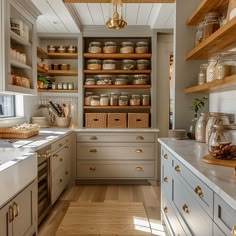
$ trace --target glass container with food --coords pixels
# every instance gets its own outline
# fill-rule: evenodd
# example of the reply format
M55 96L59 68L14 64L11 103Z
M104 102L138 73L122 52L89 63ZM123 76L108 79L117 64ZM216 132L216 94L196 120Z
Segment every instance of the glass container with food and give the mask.
M109 42L105 42L104 45L103 49L103 53L116 53L117 51L117 46L116 42L108 41Z
M135 70L136 65L136 61L134 60L128 59L124 59L123 61L122 59L121 69L124 70Z
M118 104L120 106L128 106L128 95L126 94L121 94L119 95Z
M150 95L149 94L146 94L142 95L142 105L145 106L149 106L150 104Z
M148 42L140 41L141 42L137 42L136 45L135 49L135 53L148 53Z
M57 48L53 45L48 45L47 48L48 53L55 53L56 49Z
M120 46L120 53L134 53L134 44L133 42L125 41L127 42L122 42Z
M57 48L57 52L60 53L65 53L66 51L66 47L63 45L59 45Z
M117 85L127 85L128 83L129 76L127 75L118 75L115 77L114 84Z
M105 70L115 70L116 68L116 61L114 60L109 59L107 60L103 60L103 62L102 69Z
M149 60L144 59L140 59L138 60L137 61L137 69L140 70L147 70L149 66L150 63Z
M110 106L117 106L118 104L118 99L119 97L117 93L110 93Z
M90 105L91 106L100 106L100 96L96 95L92 95L94 96L91 96Z
M98 59L89 59L87 62L87 69L90 70L101 70L102 66L102 61Z
M89 44L88 51L90 53L101 53L102 51L102 46L101 42L95 41L94 42L90 42Z
M92 96L95 95L94 92L86 92L85 94L84 105L86 106L90 106Z
M140 95L136 94L132 94L129 102L130 106L140 106L141 104L141 99Z
M91 77L87 77L85 80L85 85L95 85L96 84L95 79L96 78Z
M98 85L112 85L112 75L102 74L100 75L96 75L95 77L97 86Z
M149 84L149 75L145 74L135 74L137 75L133 75L133 79L132 84L137 85L144 85Z
M204 19L203 30L203 40L204 40L220 28L220 17L218 12L210 12L207 14L206 15Z
M101 94L100 97L100 106L108 106L109 104L109 96L106 94Z

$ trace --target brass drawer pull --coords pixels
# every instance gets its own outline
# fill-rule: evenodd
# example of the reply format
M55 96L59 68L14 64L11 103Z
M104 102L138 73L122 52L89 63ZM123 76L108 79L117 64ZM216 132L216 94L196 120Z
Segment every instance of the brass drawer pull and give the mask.
M168 213L168 207L166 205L163 209L165 213Z
M12 206L13 206L13 210L14 218L18 216L19 214L19 207L17 203L15 201Z
M232 234L232 236L236 236L236 225L234 226L233 227L231 232Z
M67 171L64 173L67 175L69 175L69 172Z
M62 183L63 181L63 179L60 179L59 182Z
M62 147L64 145L60 143L59 146L60 147Z
M94 153L98 152L97 151L97 149L90 149L89 152Z
M60 158L59 161L62 162L63 162L63 158Z
M92 171L96 171L96 168L94 167L90 167L89 170Z
M142 136L138 136L137 135L136 140L144 140L144 137Z
M164 154L164 159L168 159L168 154Z
M99 139L95 136L92 136L91 135L90 140L96 140Z
M168 177L164 177L164 182L168 183Z
M180 166L178 165L175 166L175 171L178 172L182 171L180 170Z
M56 154L54 154L53 157L54 158L58 157L58 155Z
M142 167L138 166L134 169L136 169L136 171L143 171Z
M189 214L189 209L187 205L185 203L182 207L183 211L188 214Z
M136 149L136 153L142 153L144 151L141 149Z
M204 197L203 191L202 190L200 186L197 186L194 190L196 194L200 197Z
M9 206L8 212L9 216L9 223L11 223L14 219L14 210L12 206Z
M70 147L67 145L63 148L68 149Z

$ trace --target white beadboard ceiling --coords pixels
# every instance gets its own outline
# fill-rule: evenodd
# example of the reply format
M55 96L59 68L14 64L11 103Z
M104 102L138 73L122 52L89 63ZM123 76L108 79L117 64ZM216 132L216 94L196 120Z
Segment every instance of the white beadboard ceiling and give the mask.
M32 0L33 3L42 14L37 18L37 29L39 33L77 33L82 31L83 26L92 26L105 25L106 22L109 16L110 3L74 3L66 4L61 0ZM129 26L135 25L148 26L154 29L173 29L174 23L175 3L124 3L125 20Z

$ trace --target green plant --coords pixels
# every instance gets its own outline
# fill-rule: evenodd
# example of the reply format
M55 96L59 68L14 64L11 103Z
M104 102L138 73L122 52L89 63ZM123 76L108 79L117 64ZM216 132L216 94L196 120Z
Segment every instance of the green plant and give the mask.
M195 98L192 103L192 106L189 108L192 110L196 113L198 113L199 110L204 107L205 103L205 102L207 99L208 98L204 96L202 99Z

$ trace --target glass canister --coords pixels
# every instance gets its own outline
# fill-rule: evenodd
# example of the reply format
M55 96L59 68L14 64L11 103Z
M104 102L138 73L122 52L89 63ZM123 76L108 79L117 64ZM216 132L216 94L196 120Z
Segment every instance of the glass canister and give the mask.
M100 106L108 106L109 104L109 96L106 94L101 94L100 97Z
M90 102L90 106L99 106L100 104L100 96L96 95L92 95L91 98Z
M103 53L116 53L117 51L117 46L116 42L105 42L104 45L103 49Z
M215 76L215 71L217 62L217 58L215 57L211 57L213 58L209 58L208 63L207 69L206 72L206 82L210 82L216 79Z
M114 60L108 59L110 60L103 60L103 62L102 69L105 70L115 70L116 68L116 61Z
M127 75L118 75L115 77L114 84L117 85L127 85L128 83L129 76Z
M122 42L120 46L120 53L134 53L134 44L133 42L125 41L127 42Z
M200 22L197 26L197 29L195 37L195 46L198 46L200 42L201 43L203 40L203 28L204 22Z
M122 59L121 69L124 70L134 70L136 65L136 61L134 60L128 59L124 59L123 61Z
M208 115L208 118L206 126L206 133L205 135L206 143L208 143L209 137L211 133L212 125L216 125L215 124L219 125L226 124L230 124L229 119L229 114L223 113L214 112L210 112Z
M102 61L98 59L89 59L87 62L87 69L90 70L101 70L102 66L101 63L102 65Z
M88 51L90 53L101 53L102 51L102 46L101 42L95 41L94 42L90 42L89 44Z
M140 106L141 104L141 99L140 95L136 94L132 94L130 99L129 102L130 106Z
M95 85L96 81L95 83L95 78L91 77L87 77L85 80L85 85Z
M112 85L112 75L104 74L100 74L102 75L96 75L95 77L96 81L96 85Z
M149 94L146 94L142 95L142 105L145 106L149 106L150 104L150 95Z
M211 155L212 156L218 159L228 159L226 160L235 159L236 157L236 124L232 125L213 125L212 127L212 131L210 137L209 136L208 150Z
M120 94L118 101L118 105L121 106L128 106L128 95L126 94Z
M196 123L195 132L195 138L197 142L201 142L205 143L206 141L206 126L208 118L208 113L200 113L200 117L198 119Z
M144 85L149 84L149 75L145 74L136 74L138 75L133 75L133 79L132 84L137 85Z
M202 85L202 84L206 83L206 73L208 65L209 64L201 64L200 66L200 70L198 76L198 85Z
M136 45L135 49L135 53L148 53L148 42L140 41L141 42L137 42Z
M117 106L118 104L118 99L119 97L117 93L110 93L110 106Z
M203 40L204 40L220 28L220 20L219 13L217 12L210 12L207 14L206 15L204 19L203 30Z
M93 92L86 92L85 94L84 105L86 106L90 106L91 100L91 99L94 94Z
M141 60L137 60L137 69L140 70L144 70L148 69L150 63L149 60L143 59L139 59Z

